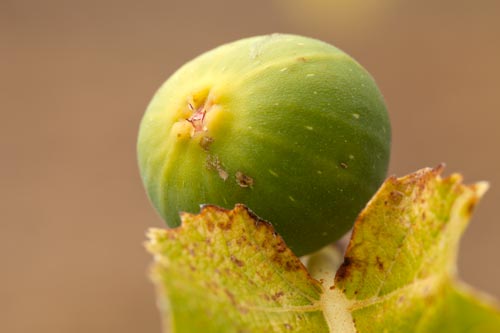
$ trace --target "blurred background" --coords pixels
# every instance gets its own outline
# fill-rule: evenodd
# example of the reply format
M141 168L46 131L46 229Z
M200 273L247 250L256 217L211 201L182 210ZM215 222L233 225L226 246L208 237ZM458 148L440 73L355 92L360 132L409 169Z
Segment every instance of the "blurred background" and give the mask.
M325 40L348 52L366 67L376 79L386 99L393 125L393 149L390 173L400 176L424 167L446 162L448 174L457 171L464 174L467 183L488 179L492 187L480 205L462 243L459 263L460 273L464 280L500 299L500 224L495 213L500 203L500 84L500 1L425 0L417 1L387 0L297 0L210 1L48 0L0 0L0 268L0 332L38 332L106 333L113 332L160 332L160 320L156 308L154 290L146 275L151 260L142 247L145 230L150 227L162 227L162 223L148 202L138 175L135 153L136 133L144 110L156 89L180 65L199 54L220 44L248 36L278 32L296 33Z

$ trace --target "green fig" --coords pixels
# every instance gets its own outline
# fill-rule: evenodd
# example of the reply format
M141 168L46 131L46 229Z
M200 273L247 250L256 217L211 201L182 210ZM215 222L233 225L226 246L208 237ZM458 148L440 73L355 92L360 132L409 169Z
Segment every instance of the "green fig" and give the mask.
M180 225L179 211L197 213L201 204L212 204L231 209L236 203L244 203L260 217L270 222L297 256L310 253L338 239L351 228L358 214L385 178L390 154L390 124L383 98L370 74L348 55L333 46L315 39L285 34L274 34L244 39L218 47L185 64L164 83L152 100L141 122L137 146L140 172L149 197L169 227Z

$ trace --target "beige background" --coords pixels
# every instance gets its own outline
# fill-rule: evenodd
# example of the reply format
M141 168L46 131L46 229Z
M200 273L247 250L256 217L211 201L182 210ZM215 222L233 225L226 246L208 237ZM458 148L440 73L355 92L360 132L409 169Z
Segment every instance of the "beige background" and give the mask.
M141 246L146 228L163 225L147 201L138 176L135 158L135 142L138 125L144 109L157 87L182 63L219 44L252 35L276 32L292 32L319 38L339 46L360 61L376 78L386 98L393 124L393 147L391 173L402 175L422 167L447 162L447 172L458 171L465 175L467 181L490 180L492 188L480 206L462 244L459 266L465 280L500 298L500 224L495 213L500 203L500 89L500 6L498 1L452 1L342 0L334 1L306 0L200 1L128 1L0 0L0 261L0 332L41 332L104 333L113 332L161 332L153 291L146 274L150 259Z

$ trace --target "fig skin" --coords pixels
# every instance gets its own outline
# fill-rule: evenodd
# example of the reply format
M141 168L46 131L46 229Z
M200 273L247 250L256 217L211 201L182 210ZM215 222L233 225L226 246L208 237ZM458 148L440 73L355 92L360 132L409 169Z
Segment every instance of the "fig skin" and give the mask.
M180 225L179 212L198 213L201 204L212 204L231 209L236 203L244 203L259 216L272 224L295 254L302 255L313 252L338 239L351 228L356 217L385 178L390 154L390 124L383 98L370 74L348 55L333 46L318 40L294 35L275 34L244 39L218 47L185 64L164 83L150 103L140 125L137 150L140 172L149 198L169 227Z

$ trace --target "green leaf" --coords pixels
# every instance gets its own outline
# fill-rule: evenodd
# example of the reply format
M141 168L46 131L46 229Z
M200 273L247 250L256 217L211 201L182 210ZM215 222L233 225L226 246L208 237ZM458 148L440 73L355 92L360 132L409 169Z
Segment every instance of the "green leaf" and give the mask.
M290 251L271 225L257 218L246 207L239 205L230 211L206 205L198 215L182 214L182 227L166 230L152 229L146 246L156 259L151 273L156 285L166 332L176 333L193 332L340 332L344 333L387 332L500 332L500 312L497 307L462 283L456 278L456 259L459 241L475 206L487 187L485 183L466 186L461 183L461 177L456 174L444 179L440 177L442 167L432 169L424 169L402 178L389 178L368 204L357 220L343 263L334 275L336 255L329 249L308 259L308 264L312 277L297 257Z

